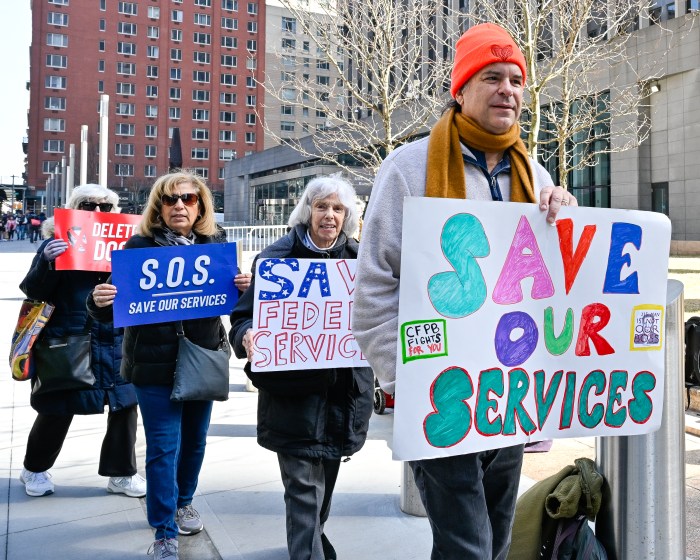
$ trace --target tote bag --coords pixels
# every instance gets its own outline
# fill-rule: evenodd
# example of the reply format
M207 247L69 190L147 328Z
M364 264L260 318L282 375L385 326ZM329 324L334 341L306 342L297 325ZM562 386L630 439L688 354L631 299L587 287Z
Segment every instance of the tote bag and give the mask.
M219 320L219 345L217 350L210 350L202 347L186 338L181 321L178 325L178 350L173 389L170 397L171 401L179 402L191 400L209 400L224 401L228 399L229 391L229 362L231 351L223 325Z
M32 378L34 374L34 369L31 351L39 335L51 316L55 306L45 302L29 299L25 299L22 304L17 322L12 338L9 360L12 377L16 380L22 381Z

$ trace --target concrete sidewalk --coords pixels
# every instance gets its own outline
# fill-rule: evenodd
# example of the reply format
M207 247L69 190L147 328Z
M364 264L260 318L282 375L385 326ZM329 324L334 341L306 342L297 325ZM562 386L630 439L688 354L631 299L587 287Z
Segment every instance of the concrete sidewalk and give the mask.
M0 481L2 485L0 558L15 560L46 558L62 560L119 560L144 558L154 536L146 520L144 500L106 493L107 479L97 475L98 454L106 424L106 415L76 417L55 467L51 470L56 488L55 495L39 498L28 498L19 479L27 436L36 415L29 405L29 384L12 381L7 363L2 361L0 380ZM242 559L247 560L287 560L283 492L275 454L258 447L255 437L257 395L246 391L242 360L231 361L231 392L229 402L215 403L205 459L194 504L204 520L205 531L196 536L179 538L182 560ZM429 559L432 535L426 519L403 514L399 507L401 464L393 461L387 443L391 433L393 416L372 416L369 438L363 450L342 466L326 531L342 560ZM37 245L18 241L0 243L0 343L0 355L8 356L11 335L23 295L17 286L27 271ZM595 458L594 438L556 440L550 453L527 455L520 486L523 490L581 457ZM691 514L691 509L700 510L700 466L688 465L688 555L700 559L700 516ZM136 450L140 474L144 475L145 440L140 424ZM686 435L687 456L700 458L700 439Z

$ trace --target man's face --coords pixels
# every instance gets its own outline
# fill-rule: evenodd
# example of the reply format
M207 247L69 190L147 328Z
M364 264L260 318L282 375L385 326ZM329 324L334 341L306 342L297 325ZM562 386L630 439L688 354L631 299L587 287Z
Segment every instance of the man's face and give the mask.
M496 134L502 134L508 130L518 121L521 111L524 85L522 73L518 65L511 63L494 63L483 68L470 79L456 96L456 101L460 105L462 113L477 122L484 130Z

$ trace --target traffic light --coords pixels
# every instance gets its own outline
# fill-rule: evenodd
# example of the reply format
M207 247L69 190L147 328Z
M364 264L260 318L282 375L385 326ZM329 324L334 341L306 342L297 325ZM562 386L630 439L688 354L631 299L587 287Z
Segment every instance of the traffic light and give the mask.
M24 190L25 189L15 189L15 200L17 201L21 201L23 200Z

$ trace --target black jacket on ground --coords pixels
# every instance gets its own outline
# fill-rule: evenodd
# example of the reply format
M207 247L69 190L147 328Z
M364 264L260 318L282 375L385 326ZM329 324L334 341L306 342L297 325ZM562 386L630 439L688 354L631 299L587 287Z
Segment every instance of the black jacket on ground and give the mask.
M259 444L268 449L297 456L330 459L336 459L356 453L364 444L373 407L374 377L370 367L317 370L249 373L259 390L257 431ZM256 260L263 258L305 258L356 259L358 243L342 234L334 247L321 253L309 249L302 242L307 230L304 226L298 226L287 235L262 251ZM242 342L244 334L252 325L255 272L251 286L240 298L231 316L231 329L229 337L237 357L245 359L246 355ZM275 381L263 384L257 382L267 375L280 382L278 388ZM312 380L319 385L317 390L307 387ZM294 384L303 386L305 390L294 391ZM319 375L326 375L324 380L319 379ZM246 372L251 371L247 363Z
M122 356L122 342L123 328L115 329L110 318L104 322L94 321L91 326L91 349L92 371L96 379L93 388L61 391L31 396L31 405L37 412L47 415L97 414L104 412L106 404L113 411L135 406L137 402L134 387L126 382L119 373ZM19 287L30 298L48 302L54 305L55 309L40 336L45 337L61 337L85 333L89 320L85 302L87 296L96 285L105 281L109 273L87 271L55 270L54 265L43 258L44 248L51 239L47 239L40 246L28 272Z
M172 385L178 348L177 322L158 323L125 327L121 372L122 376L136 385ZM211 350L217 349L220 343L219 316L207 318L186 320L183 323L184 332L188 339L198 345ZM130 238L123 249L149 248L168 245L160 230L154 230L154 238L137 235ZM90 314L97 319L111 319L113 315L113 306L98 308L90 296L87 303ZM212 236L197 236L195 244L224 243L226 237Z

